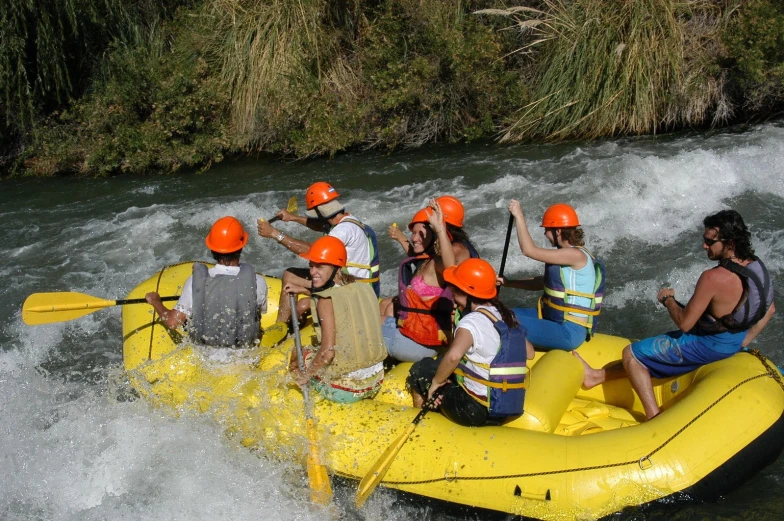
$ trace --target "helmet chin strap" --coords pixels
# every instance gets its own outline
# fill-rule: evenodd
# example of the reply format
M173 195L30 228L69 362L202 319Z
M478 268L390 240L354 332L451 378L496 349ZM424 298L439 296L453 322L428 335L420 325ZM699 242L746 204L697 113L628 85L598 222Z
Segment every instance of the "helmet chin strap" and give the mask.
M559 240L560 233L560 229L556 228L554 229L553 230L553 237L555 242L555 246L557 249L561 249L562 247Z

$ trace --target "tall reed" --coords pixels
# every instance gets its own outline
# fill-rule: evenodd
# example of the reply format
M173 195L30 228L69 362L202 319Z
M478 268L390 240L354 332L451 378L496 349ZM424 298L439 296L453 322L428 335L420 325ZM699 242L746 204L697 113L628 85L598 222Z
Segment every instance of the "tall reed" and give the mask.
M707 60L701 59L706 39L715 38L717 33L715 22L721 11L707 0L543 0L541 9L526 7L485 10L478 13L508 16L517 21L517 27L529 38L519 52L531 52L541 47L541 53L535 63L536 71L534 101L521 108L503 133L502 141L537 139L595 138L604 136L652 133L684 124L702 123L709 109L718 105L722 97L721 85L706 72ZM715 32L706 30L703 38L689 38L694 32L686 29L688 23L708 24Z
M330 29L328 14L333 12L333 3L347 4L326 0L208 0L202 10L203 21L202 34L197 36L198 44L209 62L219 70L224 84L231 94L231 113L236 143L256 147L264 145L275 138L259 125L262 121L285 126L287 118L297 118L296 114L287 114L288 102L300 91L315 88L325 79L339 77L345 73L345 65L337 59L340 40Z

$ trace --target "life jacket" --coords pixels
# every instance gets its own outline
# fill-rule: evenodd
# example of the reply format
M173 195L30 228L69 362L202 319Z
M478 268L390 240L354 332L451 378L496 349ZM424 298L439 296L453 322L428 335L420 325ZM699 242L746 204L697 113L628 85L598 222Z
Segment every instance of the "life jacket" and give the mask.
M422 262L433 258L427 254L417 256L404 259L399 266L398 287L398 296L393 299L394 311L398 328L403 335L424 346L437 347L448 345L452 340L454 306L452 294L450 289L444 288L440 295L424 300L410 288L411 281ZM470 242L461 242L469 251L471 258L479 258L479 254Z
M194 263L192 282L193 307L188 326L189 337L199 343L214 347L241 347L250 345L260 337L260 318L258 309L256 276L254 268L249 264L241 263L238 275L218 275L210 278L206 264Z
M509 328L502 320L498 320L492 313L485 309L481 308L477 310L489 319L499 334L501 341L498 351L490 364L480 364L472 361L473 364L488 370L489 374L487 378L473 371L465 364L468 360L465 355L454 372L458 384L473 398L487 407L491 417L503 418L522 415L523 407L527 385L526 376L528 372L527 365L526 334L522 327ZM466 378L487 386L487 393L485 398L470 392L465 385Z
M539 317L559 323L569 321L587 327L586 340L590 340L594 333L598 324L598 319L601 309L606 281L606 269L602 260L594 256L584 248L579 248L590 257L593 263L595 272L595 281L592 293L579 292L571 288L567 288L564 281L566 278L563 266L555 264L545 264L544 291L539 300ZM568 296L584 297L590 300L589 306L585 307L566 301ZM579 313L587 316L587 318L575 317L569 313Z
M440 294L425 301L411 289L410 282L422 262L432 259L429 255L424 254L403 260L399 266L398 287L398 296L393 300L394 310L398 328L403 335L424 346L438 347L448 345L452 337L452 317L453 307L452 292L448 287L443 289Z
M366 278L355 277L355 281L371 284L373 289L376 294L376 298L380 296L380 286L379 263L378 244L376 235L373 229L369 226L362 223L356 219L350 216L346 216L340 222L348 222L356 225L360 227L365 235L368 241L370 261L369 265L350 262L346 262L346 267L351 267L359 269L365 269L370 271L370 277Z
M368 285L351 283L344 286L337 286L312 294L311 305L311 314L313 318L318 343L321 343L321 327L317 309L317 301L322 298L330 298L332 302L336 337L334 346L335 356L325 372L329 378L336 378L356 370L370 367L384 360L388 356L382 335L378 312L378 300Z
M745 267L728 259L721 260L718 265L739 276L742 282L743 291L738 303L732 312L718 319L705 312L698 322L697 328L702 332L712 334L728 331L735 333L747 330L764 317L773 301L773 285L769 274L765 266L760 259L754 257L752 262Z

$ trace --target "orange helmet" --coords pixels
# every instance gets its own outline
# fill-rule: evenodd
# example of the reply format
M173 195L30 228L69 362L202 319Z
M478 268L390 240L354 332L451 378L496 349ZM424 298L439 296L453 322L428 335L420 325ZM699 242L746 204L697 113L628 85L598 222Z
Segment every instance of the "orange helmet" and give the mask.
M452 266L445 269L443 275L445 281L457 287L469 295L479 299L488 300L493 298L497 295L496 274L492 266L486 260L475 258L470 258L465 260L456 266Z
M413 217L411 221L408 225L408 230L412 231L415 224L420 223L429 224L429 217L432 213L432 209L428 207L419 210Z
M464 216L465 214L463 205L455 196L442 196L436 199L441 207L444 217L445 222L459 228L462 228L464 221Z
M248 236L239 220L234 217L226 216L216 221L211 228L209 233L205 240L207 247L212 251L219 253L232 253L240 250L244 247L248 240Z
M561 203L550 206L544 213L541 227L550 228L564 228L580 226L579 220L574 208L567 204Z
M311 210L317 206L324 204L335 199L339 196L338 192L328 183L320 181L311 185L306 192L305 198L307 210Z
M347 251L343 242L335 237L329 236L323 236L315 241L308 252L300 254L300 257L319 264L328 264L339 267L345 267L347 262Z

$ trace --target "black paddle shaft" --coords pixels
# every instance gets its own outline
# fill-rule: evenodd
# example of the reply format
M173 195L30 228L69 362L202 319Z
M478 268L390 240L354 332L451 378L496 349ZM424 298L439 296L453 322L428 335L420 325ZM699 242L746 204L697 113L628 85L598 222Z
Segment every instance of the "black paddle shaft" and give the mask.
M514 225L514 216L510 214L508 224L505 241L499 272L499 277L503 277L511 237L511 233Z
M141 298L137 299L116 300L114 305L119 305L140 304L147 303L146 298ZM179 299L179 296L164 296L166 297L161 297L161 301L174 301Z

